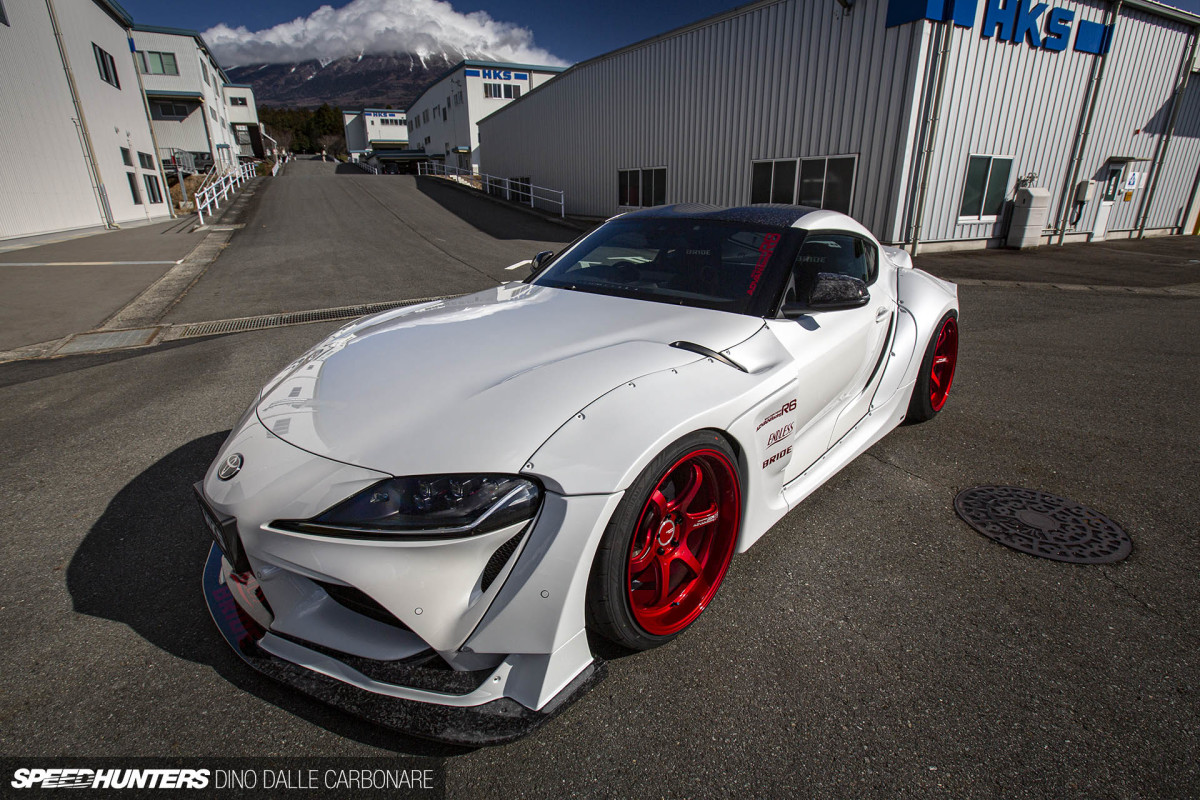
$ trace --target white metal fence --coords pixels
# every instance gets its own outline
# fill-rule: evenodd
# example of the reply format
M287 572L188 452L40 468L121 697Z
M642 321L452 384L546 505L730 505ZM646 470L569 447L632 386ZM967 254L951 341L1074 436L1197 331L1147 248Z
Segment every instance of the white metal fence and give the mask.
M380 170L376 167L362 160L358 160L360 161L355 162L361 169L369 173L374 174L379 174Z
M534 185L527 181L489 175L431 161L418 163L418 174L441 176L479 189L493 195L534 208L540 203L557 208L561 217L565 217L565 196L563 191Z
M204 188L196 194L196 205L199 224L203 225L206 212L211 217L222 201L235 192L237 188L256 175L256 164L251 162L238 165L216 178Z

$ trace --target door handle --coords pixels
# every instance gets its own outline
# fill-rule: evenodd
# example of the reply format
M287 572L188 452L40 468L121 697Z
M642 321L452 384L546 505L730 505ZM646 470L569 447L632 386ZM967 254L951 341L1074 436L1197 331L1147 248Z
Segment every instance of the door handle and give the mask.
M886 307L881 307L876 311L875 320L877 322L879 322L889 315L889 309Z

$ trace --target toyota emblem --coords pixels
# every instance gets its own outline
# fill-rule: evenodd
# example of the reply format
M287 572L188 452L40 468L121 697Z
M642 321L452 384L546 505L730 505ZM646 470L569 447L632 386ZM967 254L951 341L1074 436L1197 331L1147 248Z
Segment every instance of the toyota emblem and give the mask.
M242 467L244 462L243 457L240 453L235 453L228 456L222 463L217 473L217 477L221 480L226 481L231 479L238 474Z

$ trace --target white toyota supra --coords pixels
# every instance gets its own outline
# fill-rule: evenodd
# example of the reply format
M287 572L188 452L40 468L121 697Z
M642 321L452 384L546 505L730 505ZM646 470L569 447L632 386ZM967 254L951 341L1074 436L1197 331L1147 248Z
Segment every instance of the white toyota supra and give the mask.
M845 215L800 206L666 206L617 216L556 255L538 254L530 278L471 295L397 309L355 321L319 344L272 379L231 433L195 493L215 539L203 578L210 611L228 642L255 668L327 703L414 735L467 745L503 742L531 731L604 676L604 661L592 652L597 636L634 651L662 645L689 627L712 601L731 562L823 482L906 419L924 421L941 411L953 378L958 340L956 287L914 268L906 252L881 246L866 229Z

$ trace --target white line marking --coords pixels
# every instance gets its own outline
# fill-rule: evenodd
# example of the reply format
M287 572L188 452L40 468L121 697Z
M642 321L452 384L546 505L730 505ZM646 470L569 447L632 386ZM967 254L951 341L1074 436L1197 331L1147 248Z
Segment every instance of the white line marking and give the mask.
M506 271L514 270L531 264L532 260L528 259L516 263L510 266L505 268Z
M177 265L181 260L165 261L100 261L78 262L6 262L0 261L0 267L9 266L39 267L44 266L98 266L121 265Z

